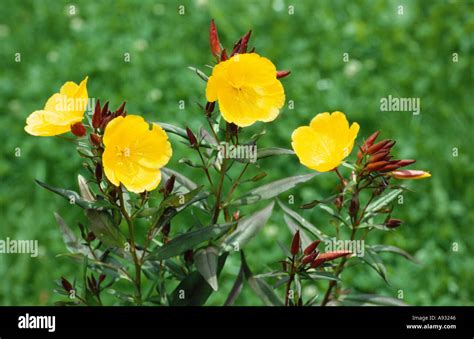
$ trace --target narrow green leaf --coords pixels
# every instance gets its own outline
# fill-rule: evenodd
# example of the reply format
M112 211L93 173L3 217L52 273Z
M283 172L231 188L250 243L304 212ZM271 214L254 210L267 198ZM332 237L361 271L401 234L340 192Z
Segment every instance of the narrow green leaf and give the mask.
M110 204L107 201L103 200L92 201L88 201L82 198L77 192L70 190L63 189L54 187L35 179L36 183L50 191L55 193L67 199L71 205L77 205L84 209L97 210L104 210L108 208L112 208Z
M287 215L294 219L298 223L301 228L308 231L314 235L319 239L323 241L329 241L331 240L329 236L328 236L322 232L315 226L309 222L304 218L296 212L292 210L286 206L279 200L277 200L278 203L286 215Z
M420 262L406 251L398 247L390 245L385 245L379 244L381 245L375 245L369 246L373 251L378 253L383 252L389 252L397 254L415 263L419 264Z
M272 202L263 209L252 214L239 220L236 228L232 234L228 237L225 240L222 244L223 251L230 251L236 247L240 249L244 247L247 242L258 233L258 232L266 223L270 217L274 206L274 202Z
M293 155L295 154L293 150L275 147L270 147L268 148L262 148L257 150L257 159L261 159L273 156L284 155Z
M348 294L350 295L345 296L340 300L344 302L346 300L357 302L363 305L369 305L390 306L409 306L399 299L390 297L382 296L374 294L360 294L352 295Z
M203 306L211 294L213 290L199 272L193 271L176 287L171 296L170 306ZM219 257L217 275L219 276L226 261L228 253L224 253Z
M63 240L69 252L74 253L80 253L87 256L91 255L88 247L80 243L82 242L77 238L74 233L67 224L58 213L53 213L59 226L61 234L62 234Z
M388 205L389 204L400 195L403 191L403 189L395 189L384 195L374 201L367 207L366 212L367 212L365 217L363 218L365 219L372 215L382 208Z
M187 250L191 249L203 242L220 237L223 234L229 230L234 223L228 223L228 224L208 226L200 229L182 234L174 238L168 243L159 248L149 255L148 254L147 260L162 260L182 254Z
M366 246L364 256L362 257L358 256L359 259L366 263L372 268L382 277L384 281L388 284L388 281L386 275L386 269L382 259L377 253L370 248L371 247Z
M198 271L208 283L214 291L218 290L217 272L218 260L218 251L216 247L210 246L210 247L197 251L194 255L194 262L196 267Z
M88 209L84 212L89 220L89 226L95 236L105 244L109 246L121 248L123 247L126 240L124 236L119 230L113 223L110 216L107 212Z
M278 195L295 187L299 184L306 182L313 178L317 174L308 174L306 175L300 175L287 178L275 181L265 185L259 187L250 191L244 195L232 201L229 205L236 206L253 204L259 201L264 200L270 199L278 196Z

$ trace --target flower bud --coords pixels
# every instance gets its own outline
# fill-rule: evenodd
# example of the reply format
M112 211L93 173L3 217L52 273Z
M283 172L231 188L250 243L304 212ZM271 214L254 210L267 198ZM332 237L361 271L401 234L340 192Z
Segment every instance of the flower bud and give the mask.
M66 278L62 277L61 278L61 283L65 291L69 292L74 289L72 285Z
M370 163L366 165L365 170L368 172L372 172L377 171L389 164L389 162L385 161L380 161L376 162Z
M199 145L198 144L196 137L189 127L186 127L186 130L189 142L191 146L191 147L195 148Z
M313 253L316 249L320 243L321 241L322 240L317 240L313 242L304 249L304 255L308 255Z
M398 219L389 219L389 220L385 222L385 226L392 229L395 228L399 227L403 222L402 220Z
M389 140L383 140L379 142L367 148L366 154L373 154L386 147L391 141Z
M238 53L242 54L247 52L248 41L249 41L252 32L251 30L248 32L242 37L241 42Z
M89 232L87 235L85 240L88 242L94 241L96 238L96 237L93 232Z
M100 183L102 179L102 166L99 162L96 166L95 170L95 174L94 172L97 182Z
M100 100L97 100L92 118L92 125L94 129L96 129L100 127L101 122L102 118L101 111Z
M377 131L368 137L364 144L364 145L367 149L373 145L378 136L380 132L381 131Z
M108 114L109 116L109 112L108 105L109 107L109 102L108 100L102 108L101 113L102 119L106 117Z
M121 116L125 116L126 114L125 109L126 101L124 101L116 111L114 115L116 117Z
M311 262L313 262L315 258L319 255L319 252L315 252L306 256L302 259L301 264L304 266Z
M92 145L96 146L100 146L101 144L101 137L99 135L95 134L90 134L90 141Z
M186 263L191 264L192 264L194 260L193 255L193 250L191 249L186 251L185 251L184 255L184 259Z
M388 150L384 150L386 151L380 151L374 154L368 159L367 163L374 163L380 161L387 161L387 160L389 157L390 151Z
M291 253L294 257L299 251L300 247L300 236L299 229L294 235L292 240L291 249Z
M101 283L105 280L106 276L106 275L102 273L103 274L100 274L98 283L99 287Z
M81 137L85 135L87 131L85 126L81 123L83 122L78 122L72 125L71 126L71 132L76 136Z
M349 207L349 215L353 217L357 215L359 208L359 198L357 194L355 194L351 200Z
M212 19L210 24L209 39L210 43L210 47L212 54L216 57L220 56L221 50L221 46L218 35L216 27L213 19Z
M224 48L221 53L220 61L224 61L228 60L229 57L228 56L225 48Z
M210 117L214 110L215 106L215 102L207 102L205 108L206 116L209 117Z
M169 195L173 190L175 182L175 175L172 175L166 182L165 184L164 191L163 193L165 197L168 197Z
M328 252L320 254L312 263L311 266L313 268L317 267L323 263L327 261L335 260L335 259L352 254L352 252L348 251L331 251L333 252Z
M238 221L240 216L240 211L238 210L234 212L232 216L234 221Z
M389 174L392 176L396 179L419 179L428 178L432 175L428 172L420 170L396 170L398 171L393 171Z
M412 164L416 162L416 160L406 159L402 160L399 160L397 163L398 166L400 167L404 167Z
M288 76L289 74L290 76L291 71L289 70L284 70L280 71L277 71L276 74L277 79L283 78Z

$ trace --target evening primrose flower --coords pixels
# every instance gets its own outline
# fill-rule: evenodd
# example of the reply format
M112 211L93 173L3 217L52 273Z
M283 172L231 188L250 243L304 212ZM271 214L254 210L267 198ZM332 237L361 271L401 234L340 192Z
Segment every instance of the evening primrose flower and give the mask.
M134 115L127 115L126 117L120 116L109 122L105 130L103 138L103 142L105 146L105 150L102 157L104 170L106 177L113 185L118 186L122 183L130 192L140 193L146 190L150 191L156 188L161 180L161 174L160 169L167 164L172 154L172 149L166 133L159 125L155 124L149 125L142 117Z
M206 97L209 102L213 102L218 101L222 117L228 122L243 127L251 125L258 121L268 122L273 120L278 116L280 108L283 106L285 99L284 89L281 83L277 78L276 73L276 69L272 62L266 58L262 57L255 53L250 53L246 54L237 54L225 61L221 62L214 67L212 74L208 79L206 91Z
M53 136L65 133L70 131L72 125L82 121L85 110L87 106L88 97L87 88L87 83L88 77L86 77L79 85L71 81L66 82L61 88L59 92L52 95L47 101L43 109L35 111L29 115L26 121L25 131L30 134L36 136Z
M292 135L292 146L301 163L305 166L309 168L320 172L324 172L332 170L341 164L342 161L349 155L353 148L354 142L359 130L359 126L356 122L350 126L343 112L333 112L332 114L325 112L317 115L313 118L309 126L303 126L296 129Z

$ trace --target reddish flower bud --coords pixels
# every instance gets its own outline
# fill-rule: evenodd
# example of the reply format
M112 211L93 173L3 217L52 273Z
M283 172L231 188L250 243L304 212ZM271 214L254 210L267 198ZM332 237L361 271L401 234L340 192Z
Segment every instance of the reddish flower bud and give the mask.
M400 167L404 167L412 164L416 162L416 160L408 159L402 159L404 160L399 160L397 163L398 166Z
M382 150L384 151L380 151L372 155L367 162L368 163L374 163L380 161L387 161L388 157L389 157L390 151L388 150Z
M210 44L210 48L212 53L216 58L220 55L222 48L221 50L221 45L219 39L216 27L213 19L212 18L210 25L209 38Z
M198 143L196 137L189 127L186 127L186 130L189 142L192 148L193 146L193 148L197 147Z
M280 71L277 71L276 74L277 79L283 78L288 76L289 74L290 76L291 71L289 70L284 70Z
M390 143L390 140L383 140L367 148L366 154L373 154L377 152L383 148L385 148L386 145Z
M395 163L396 164L390 164L389 162L389 164L385 166L379 170L380 172L385 173L393 171L399 168L400 167L399 165Z
M103 274L100 274L98 283L99 287L101 283L105 280L106 276L106 275L102 273Z
M304 249L304 255L308 255L313 253L316 249L320 243L321 241L322 240L317 240L313 242Z
M331 251L333 252L328 252L320 254L317 258L310 266L314 268L320 266L323 262L334 260L338 258L352 254L352 252L348 251Z
M248 42L250 38L252 32L251 30L245 34L241 39L241 42L238 53L242 54L247 52Z
M241 38L234 44L233 49L230 56L232 57L233 56L237 53L239 52L242 41L242 38Z
M215 102L207 102L205 107L205 111L207 116L210 117L213 112L215 108Z
M126 101L124 101L116 111L114 115L116 117L121 116L125 116L126 114L125 109Z
M100 100L97 100L96 103L94 113L92 119L92 125L94 129L99 128L101 123L102 118L101 111Z
M365 145L367 149L373 145L378 136L380 132L381 131L377 131L368 137L364 144L364 147Z
M306 256L305 256L301 262L303 266L309 264L307 263L313 262L315 258L319 255L319 252L315 252L310 254Z
M385 222L385 226L392 229L395 228L399 227L403 222L402 220L398 219L389 219L389 220Z
M101 144L101 137L99 135L95 134L90 134L90 140L91 144L93 144L95 146L100 146Z
M98 183L100 183L102 179L102 167L100 163L96 165L95 172L95 176Z
M193 257L193 250L191 249L186 251L185 251L184 255L184 259L186 263L191 264L192 264L194 260Z
M391 150L391 149L396 143L397 142L393 140L389 140L383 148L385 150Z
M175 182L175 175L173 175L165 182L164 192L163 192L165 197L168 197L169 195L173 190Z
M353 217L356 216L359 210L359 206L360 204L358 195L356 193L351 200L349 207L349 215Z
M83 122L78 122L72 125L71 126L71 132L75 135L79 137L81 137L85 135L87 131L85 126L81 123Z
M370 163L366 165L365 170L368 172L372 172L377 171L389 164L389 162L387 161L380 161L376 162Z
M85 240L88 242L94 241L96 238L96 237L93 232L89 232L87 235Z
M229 57L228 56L225 48L224 48L221 53L220 61L224 61L228 60Z
M294 257L299 251L300 247L300 236L299 229L294 235L292 240L291 249L291 253Z
M65 291L69 292L74 289L72 285L66 278L62 277L61 278L61 283Z
M108 115L109 115L109 110L108 108L109 104L109 103L108 100L102 108L101 113L102 119Z

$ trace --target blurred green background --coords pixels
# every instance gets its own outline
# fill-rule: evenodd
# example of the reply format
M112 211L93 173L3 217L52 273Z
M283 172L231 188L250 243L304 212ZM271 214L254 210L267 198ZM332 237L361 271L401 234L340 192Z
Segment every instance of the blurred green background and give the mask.
M68 80L80 81L89 74L88 95L118 105L126 99L128 111L155 120L198 129L203 122L202 114L196 103L204 103L205 84L186 67L190 65L203 69L212 62L208 44L208 26L211 18L215 18L222 43L228 48L250 28L254 32L250 45L269 58L281 69L291 69L291 76L283 80L288 103L291 99L295 109L285 107L277 120L268 125L260 146L290 147L290 135L296 127L305 124L318 112L341 110L361 125L360 140L378 128L385 137L398 140L396 151L398 158L418 158L417 168L431 170L432 179L408 183L412 190L393 214L407 222L396 231L377 235L371 242L401 246L421 261L419 265L385 254L390 286L386 285L370 268L360 266L346 270L342 278L357 291L379 293L395 297L402 289L406 303L420 305L474 305L474 219L472 179L474 172L472 140L473 108L474 1L290 1L278 0L246 1L47 1L2 0L0 8L0 127L2 142L0 164L0 239L39 239L41 257L0 254L0 305L50 305L58 298L53 294L54 280L63 275L73 279L78 268L66 259L55 256L66 251L52 213L57 211L72 225L84 218L80 210L34 184L36 178L54 185L76 189L76 174L84 171L72 145L58 138L38 138L27 135L23 130L25 119L32 111L42 108L46 99ZM276 206L269 223L248 246L248 260L253 271L260 273L284 257L276 241L288 243L291 236ZM292 193L295 197L295 206L329 194L337 179L332 174L323 174ZM264 160L261 167L269 173L264 182L289 175L309 173L293 156L276 160ZM408 112L380 112L380 99L388 96L421 98L421 115L415 116ZM233 254L220 280L222 292L211 297L209 304L222 305L239 269L238 254ZM200 173L177 163L178 156L188 155L188 149L172 136L175 157L169 167L186 173L197 182L206 182ZM261 301L246 287L235 304L242 305L261 305ZM322 212L317 209L301 213L318 227L325 222ZM258 124L249 128L249 133L261 131L264 125ZM316 291L308 285L304 291L308 296ZM69 15L70 5L76 5L76 15ZM124 62L124 53L130 53L131 63ZM185 109L179 110L179 100L185 100ZM185 15L179 15L179 5L184 5ZM15 53L21 53L21 62L15 62ZM343 62L343 53L349 53L349 62ZM459 61L453 63L453 53L458 53ZM398 14L399 6L403 6L403 15Z

